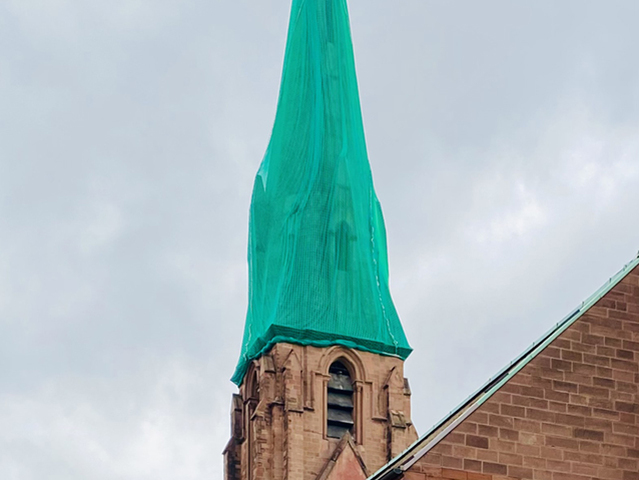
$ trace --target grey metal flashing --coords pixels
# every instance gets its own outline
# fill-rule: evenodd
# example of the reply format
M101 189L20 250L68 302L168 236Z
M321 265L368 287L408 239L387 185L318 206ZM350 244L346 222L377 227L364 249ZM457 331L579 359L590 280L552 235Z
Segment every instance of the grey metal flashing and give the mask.
M367 480L392 480L400 478L406 471L440 442L447 435L482 405L507 382L522 369L543 350L573 324L597 302L621 281L631 271L639 265L639 252L636 258L627 264L595 292L529 347L448 414L404 451L371 476Z

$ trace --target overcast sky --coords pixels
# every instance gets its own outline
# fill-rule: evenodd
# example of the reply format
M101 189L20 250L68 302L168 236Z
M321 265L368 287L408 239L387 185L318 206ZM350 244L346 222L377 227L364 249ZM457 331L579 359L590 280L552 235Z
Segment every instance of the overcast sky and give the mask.
M246 228L252 183L268 141L275 111L291 0L0 0L0 478L8 480L181 480L222 478L222 450L228 438L232 375L239 352L247 300ZM350 0L351 21L371 167L388 230L392 294L414 352L405 365L413 392L413 420L421 434L582 301L636 255L639 245L639 1L506 1Z

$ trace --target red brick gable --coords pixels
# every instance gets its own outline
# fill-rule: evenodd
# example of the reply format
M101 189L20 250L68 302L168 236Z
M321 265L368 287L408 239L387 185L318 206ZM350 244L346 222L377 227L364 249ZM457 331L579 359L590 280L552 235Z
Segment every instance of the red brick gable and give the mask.
M493 393L466 419L462 410L426 437L421 439L404 457L404 463L393 467L408 467L403 477L412 480L443 479L483 480L508 478L546 480L639 480L639 267L635 266L611 289L558 336ZM393 474L390 464L386 472L379 472L372 478L381 479L403 478L401 474Z

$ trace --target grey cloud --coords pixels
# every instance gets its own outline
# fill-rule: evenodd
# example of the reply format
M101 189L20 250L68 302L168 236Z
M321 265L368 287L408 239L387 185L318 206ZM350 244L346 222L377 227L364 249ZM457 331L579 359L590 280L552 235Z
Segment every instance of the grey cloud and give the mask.
M24 1L0 1L0 366L0 477L9 479L52 478L74 479L221 478L221 453L228 436L229 381L239 352L247 296L246 241L251 185L270 135L277 97L290 3L278 1ZM351 18L370 159L388 230L392 292L414 352L407 362L417 427L422 432L590 294L639 250L639 233L634 220L639 199L639 64L635 59L637 2L449 2L350 0Z

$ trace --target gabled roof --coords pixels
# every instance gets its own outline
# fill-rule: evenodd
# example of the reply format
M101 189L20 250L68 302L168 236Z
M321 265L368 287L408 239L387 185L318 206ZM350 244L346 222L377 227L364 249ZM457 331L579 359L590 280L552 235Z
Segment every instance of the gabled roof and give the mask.
M572 325L596 303L628 275L633 269L639 265L639 253L638 256L626 265L578 307L558 323L503 369L490 379L486 383L428 431L403 452L371 476L368 480L390 480L398 478L432 449L453 430L488 400L505 384L519 372L541 352Z

